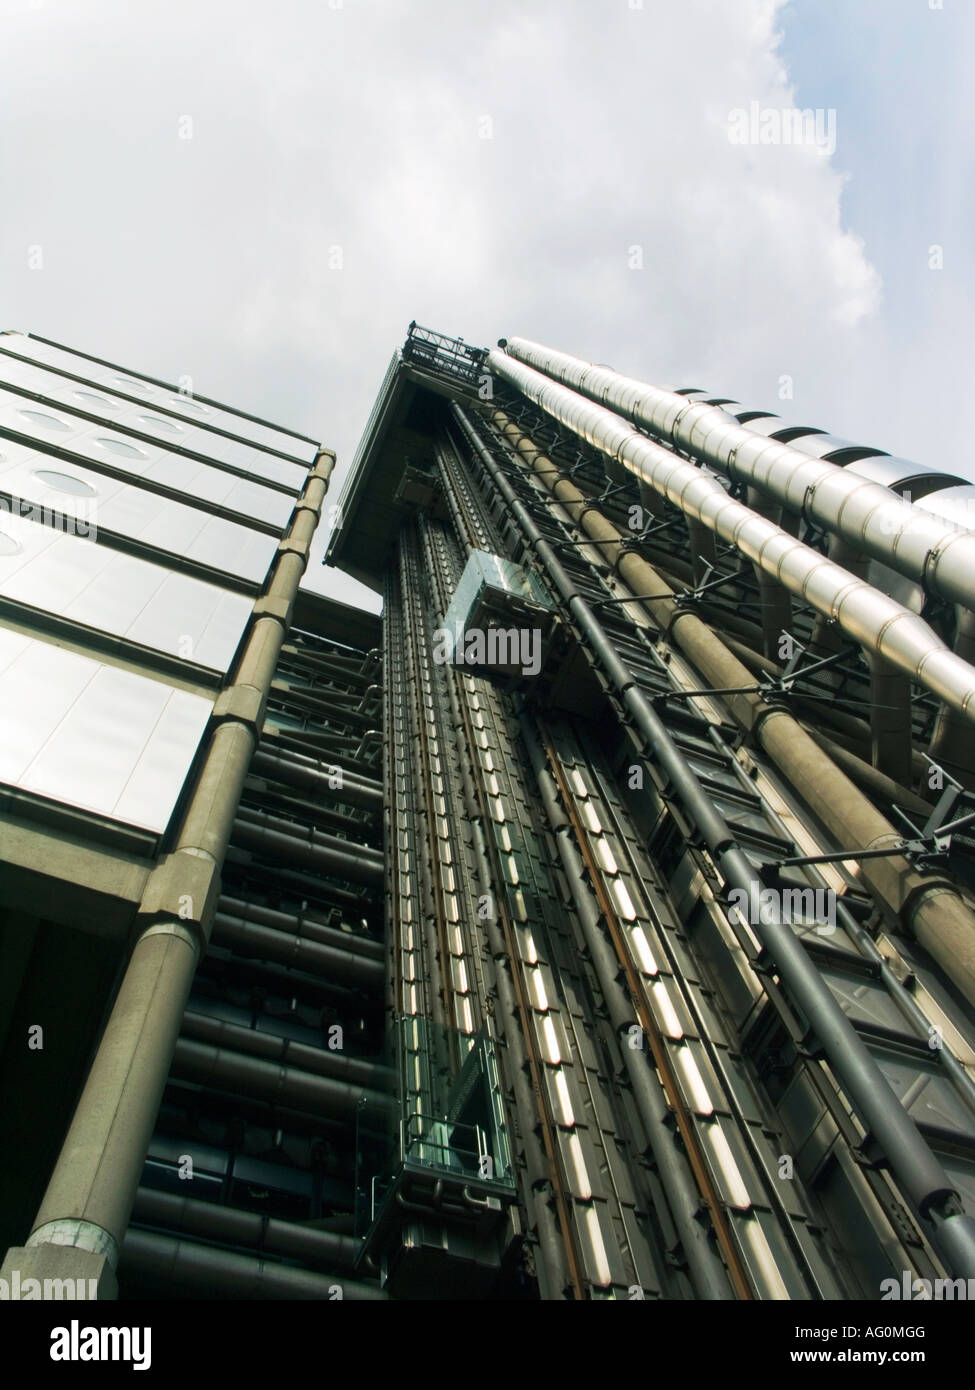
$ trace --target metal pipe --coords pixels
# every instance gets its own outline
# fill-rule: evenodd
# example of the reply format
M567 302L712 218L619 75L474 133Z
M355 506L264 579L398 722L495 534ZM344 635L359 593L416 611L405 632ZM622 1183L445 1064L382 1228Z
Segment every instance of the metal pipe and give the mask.
M517 360L492 350L487 360L490 368L570 430L650 484L685 513L696 518L809 605L837 622L851 638L911 677L970 720L975 722L975 669L953 653L919 616L731 497L716 478L648 439L618 416ZM972 535L973 561L975 565L975 539Z
M718 637L695 613L676 607L677 596L643 557L624 549L620 533L500 410L490 418L575 522L593 538L595 546L636 593L655 596L645 607L650 622L666 632L714 688L749 688L749 673ZM757 692L724 696L725 704L741 727L753 735L766 753L811 806L839 843L865 850L897 844L903 836L817 746L789 711L766 703ZM872 893L942 965L967 998L975 1003L975 919L969 905L946 879L918 873L899 855L861 860L861 876ZM853 720L857 733L869 736L869 727ZM841 724L847 719L830 710ZM822 703L812 706L822 716Z
M524 339L501 340L510 356L646 428L661 442L684 449L697 459L757 487L792 511L800 512L862 551L924 585L927 591L969 608L975 607L975 535L905 501L888 488L743 427L719 407L689 401L685 396L640 382ZM492 351L486 359L490 368L497 369L498 354Z
M927 819L934 807L904 785L894 780L860 757L841 742L806 720L800 720L800 724L809 736L840 769L875 801L890 806L895 805Z
M181 1037L212 1045L218 1049L233 1050L283 1063L302 1071L343 1080L350 1083L391 1093L395 1088L396 1076L393 1068L351 1056L342 1050L310 1046L273 1033L267 1033L189 1010L184 1014Z
M783 634L792 633L792 600L790 594L772 574L759 564L753 564L753 570L759 587L760 613L764 654L771 659L778 655ZM747 504L752 510L777 526L781 526L782 508L768 502L755 488L749 488L747 492Z
M878 947L871 932L858 921L839 895L835 901L837 921L876 968L878 977L918 1036L926 1041L930 1038L932 1021L919 1005L914 995ZM975 1111L975 1082L965 1067L946 1045L931 1050L934 1058L943 1068L970 1107ZM771 823L786 841L790 835L789 828L773 807L766 805L766 812ZM736 759L729 764L745 791L754 791L751 777ZM826 888L828 884L818 865L808 865L806 871L818 886ZM721 733L713 728L709 735L717 748L726 749L727 745Z
M310 759L299 761L296 756L272 752L260 746L251 761L251 771L304 791L308 791L327 799L343 802L379 811L382 807L382 788L379 782L368 782L353 775L339 765L330 765ZM339 785L335 785L337 775Z
M958 1193L792 929L779 911L770 911L760 924L751 924L810 1026L857 1113L878 1142L902 1188L927 1224L949 1267L962 1277L975 1277L975 1221L965 1213ZM618 655L589 606L459 406L449 407L580 631L620 703L643 738L646 758L658 766L706 845L727 888L739 890L749 903L762 885L754 867L654 708Z
M698 1219L698 1213L709 1203L695 1182L683 1151L676 1146L670 1124L671 1112L658 1075L643 1051L622 1044L620 1052L660 1178L680 1240L696 1297L707 1300L727 1300L733 1297L727 1273L706 1226ZM521 722L521 731L567 879L572 887L572 898L614 1028L621 1039L637 1021L636 1008L621 982L621 963L600 927L600 914L587 886L586 870L572 836L570 822L559 804L554 782L536 737L525 716ZM716 1194L712 1191L707 1196L717 1206ZM718 1209L714 1227L723 1214Z
M180 1038L173 1055L172 1070L174 1075L206 1086L284 1105L310 1115L353 1116L359 1103L365 1100L380 1111L396 1109L396 1100L384 1092L314 1073L276 1061L272 1062L230 1049Z
M311 915L281 911L257 905L249 901L221 894L215 923L222 917L258 923L290 935L295 935L376 961L384 960L385 950L382 942L358 932L345 931L328 925Z
M232 840L234 844L312 868L326 875L333 875L350 882L368 886L379 886L383 879L383 860L381 852L322 832L312 831L299 824L246 808L242 808L233 825Z
M911 718L911 688L909 679L902 672L894 669L881 657L871 652L868 657L871 676L871 761L877 769L897 782L909 783L911 779L912 727Z
M318 910L326 911L330 906L342 906L353 912L362 913L376 908L377 904L362 891L340 888L334 879L326 879L300 870L285 868L279 863L267 863L256 860L251 852L231 845L225 857L225 865L231 865L249 880L255 877L266 882L271 892L279 892L285 889L300 897L313 903L325 902Z
M236 952L252 958L273 961L329 979L364 989L378 988L386 975L382 963L330 945L326 945L298 936L218 913L215 917L212 938L215 943L232 947Z
M260 1251L302 1260L310 1264L352 1268L361 1250L361 1239L322 1229L312 1225L266 1217L260 1214L144 1187L139 1187L133 1209L133 1219L141 1223L201 1236L206 1239L248 1246Z
M971 786L975 780L975 743L965 721L951 709L942 708L930 748L931 757L948 767L955 776L967 786ZM956 610L957 624L954 649L959 656L975 664L975 615L968 609L958 606Z
M189 1298L241 1300L385 1300L388 1296L381 1288L339 1275L332 1276L218 1248L133 1228L126 1235L122 1252L122 1275L130 1278L161 1283L168 1291L177 1286Z

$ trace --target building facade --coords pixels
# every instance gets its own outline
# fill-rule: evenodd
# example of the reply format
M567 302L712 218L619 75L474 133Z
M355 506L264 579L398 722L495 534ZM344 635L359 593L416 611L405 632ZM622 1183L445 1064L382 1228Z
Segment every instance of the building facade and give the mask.
M16 1135L2 1202L6 1279L80 1279L101 1298L877 1300L889 1279L975 1278L975 911L972 871L975 556L965 481L699 390L652 388L521 339L483 350L414 325L384 379L345 488L326 558L383 594L381 621L299 588L334 460L313 442L203 399L24 335L0 334L0 642L5 740L0 867L5 995L0 1111Z

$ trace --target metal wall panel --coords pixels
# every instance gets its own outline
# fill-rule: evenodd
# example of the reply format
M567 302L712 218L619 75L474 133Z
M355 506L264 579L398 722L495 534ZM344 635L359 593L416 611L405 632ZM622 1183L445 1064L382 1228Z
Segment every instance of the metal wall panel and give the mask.
M12 441L0 441L0 493L10 494L11 504L0 497L0 509L29 514L19 503L42 509L42 517L51 525L53 512L74 520L76 534L87 537L92 527L101 528L259 584L265 578L278 544L272 536L108 476L38 453ZM74 495L57 482L59 477L76 480L91 493Z
M158 833L165 829L213 707L209 700L0 627L0 722L6 735L0 743L0 782Z
M299 491L307 474L307 466L276 457L259 448L215 433L206 427L160 414L148 406L138 406L109 394L86 388L40 365L25 363L0 352L0 382L7 388L35 393L69 409L99 416L121 428L152 436L169 448L194 452L253 474L256 480L270 480Z
M5 516L0 530L18 549L0 556L0 595L13 600L222 672L228 669L253 606L247 597L226 591L213 584L168 571L165 567L120 553L21 517Z
M120 370L102 365L63 348L54 347L22 334L8 332L0 341L0 345L23 356L84 378L111 392L122 392L175 411L189 421L211 425L235 434L260 446L278 451L309 465L316 456L317 446L270 427L252 421L167 388L131 376Z
M283 528L292 513L294 498L182 455L164 447L128 438L101 425L61 412L0 388L0 430L12 430L45 444L71 451L79 457L141 476L163 486Z

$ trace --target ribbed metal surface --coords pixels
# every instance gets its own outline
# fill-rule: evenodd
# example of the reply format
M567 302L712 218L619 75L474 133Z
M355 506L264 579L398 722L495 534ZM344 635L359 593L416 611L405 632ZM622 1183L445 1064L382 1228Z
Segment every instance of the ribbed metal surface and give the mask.
M689 516L697 520L826 617L838 624L849 636L919 682L967 718L975 720L975 669L952 652L915 613L828 559L764 517L730 497L717 479L650 441L609 410L596 405L518 361L493 351L487 360L490 368L586 441L637 475ZM972 536L972 558L975 562L975 540Z
M934 518L925 517L886 489L821 460L813 461L787 444L769 442L730 420L719 408L687 402L685 397L645 384L521 338L505 340L509 355L647 428L660 441L686 450L690 455L758 488L790 509L802 511L863 552L924 583L931 592L969 607L975 606L975 537ZM493 369L501 371L497 353L488 358Z

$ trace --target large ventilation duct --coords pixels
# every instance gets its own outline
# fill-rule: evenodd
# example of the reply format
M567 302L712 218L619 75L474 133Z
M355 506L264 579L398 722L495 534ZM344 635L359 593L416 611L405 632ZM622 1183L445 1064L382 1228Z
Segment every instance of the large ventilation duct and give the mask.
M900 499L885 487L781 442L773 441L736 422L720 407L689 401L686 396L646 384L522 338L500 340L510 357L642 426L662 442L687 451L691 456L757 488L792 510L804 513L819 525L892 568L921 583L931 593L970 608L975 606L975 535ZM487 362L500 376L500 354L492 351Z
M686 514L695 518L823 615L836 621L849 637L919 683L967 719L975 721L975 669L951 651L920 617L730 496L716 478L645 437L623 419L514 358L492 350L487 359L489 368L570 430L653 487ZM972 542L972 562L975 566L975 536L953 533Z
M123 1276L160 1289L171 1289L174 1285L186 1299L282 1300L385 1300L389 1296L377 1286L348 1278L299 1268L293 1265L138 1229L130 1229L125 1237L122 1252Z

